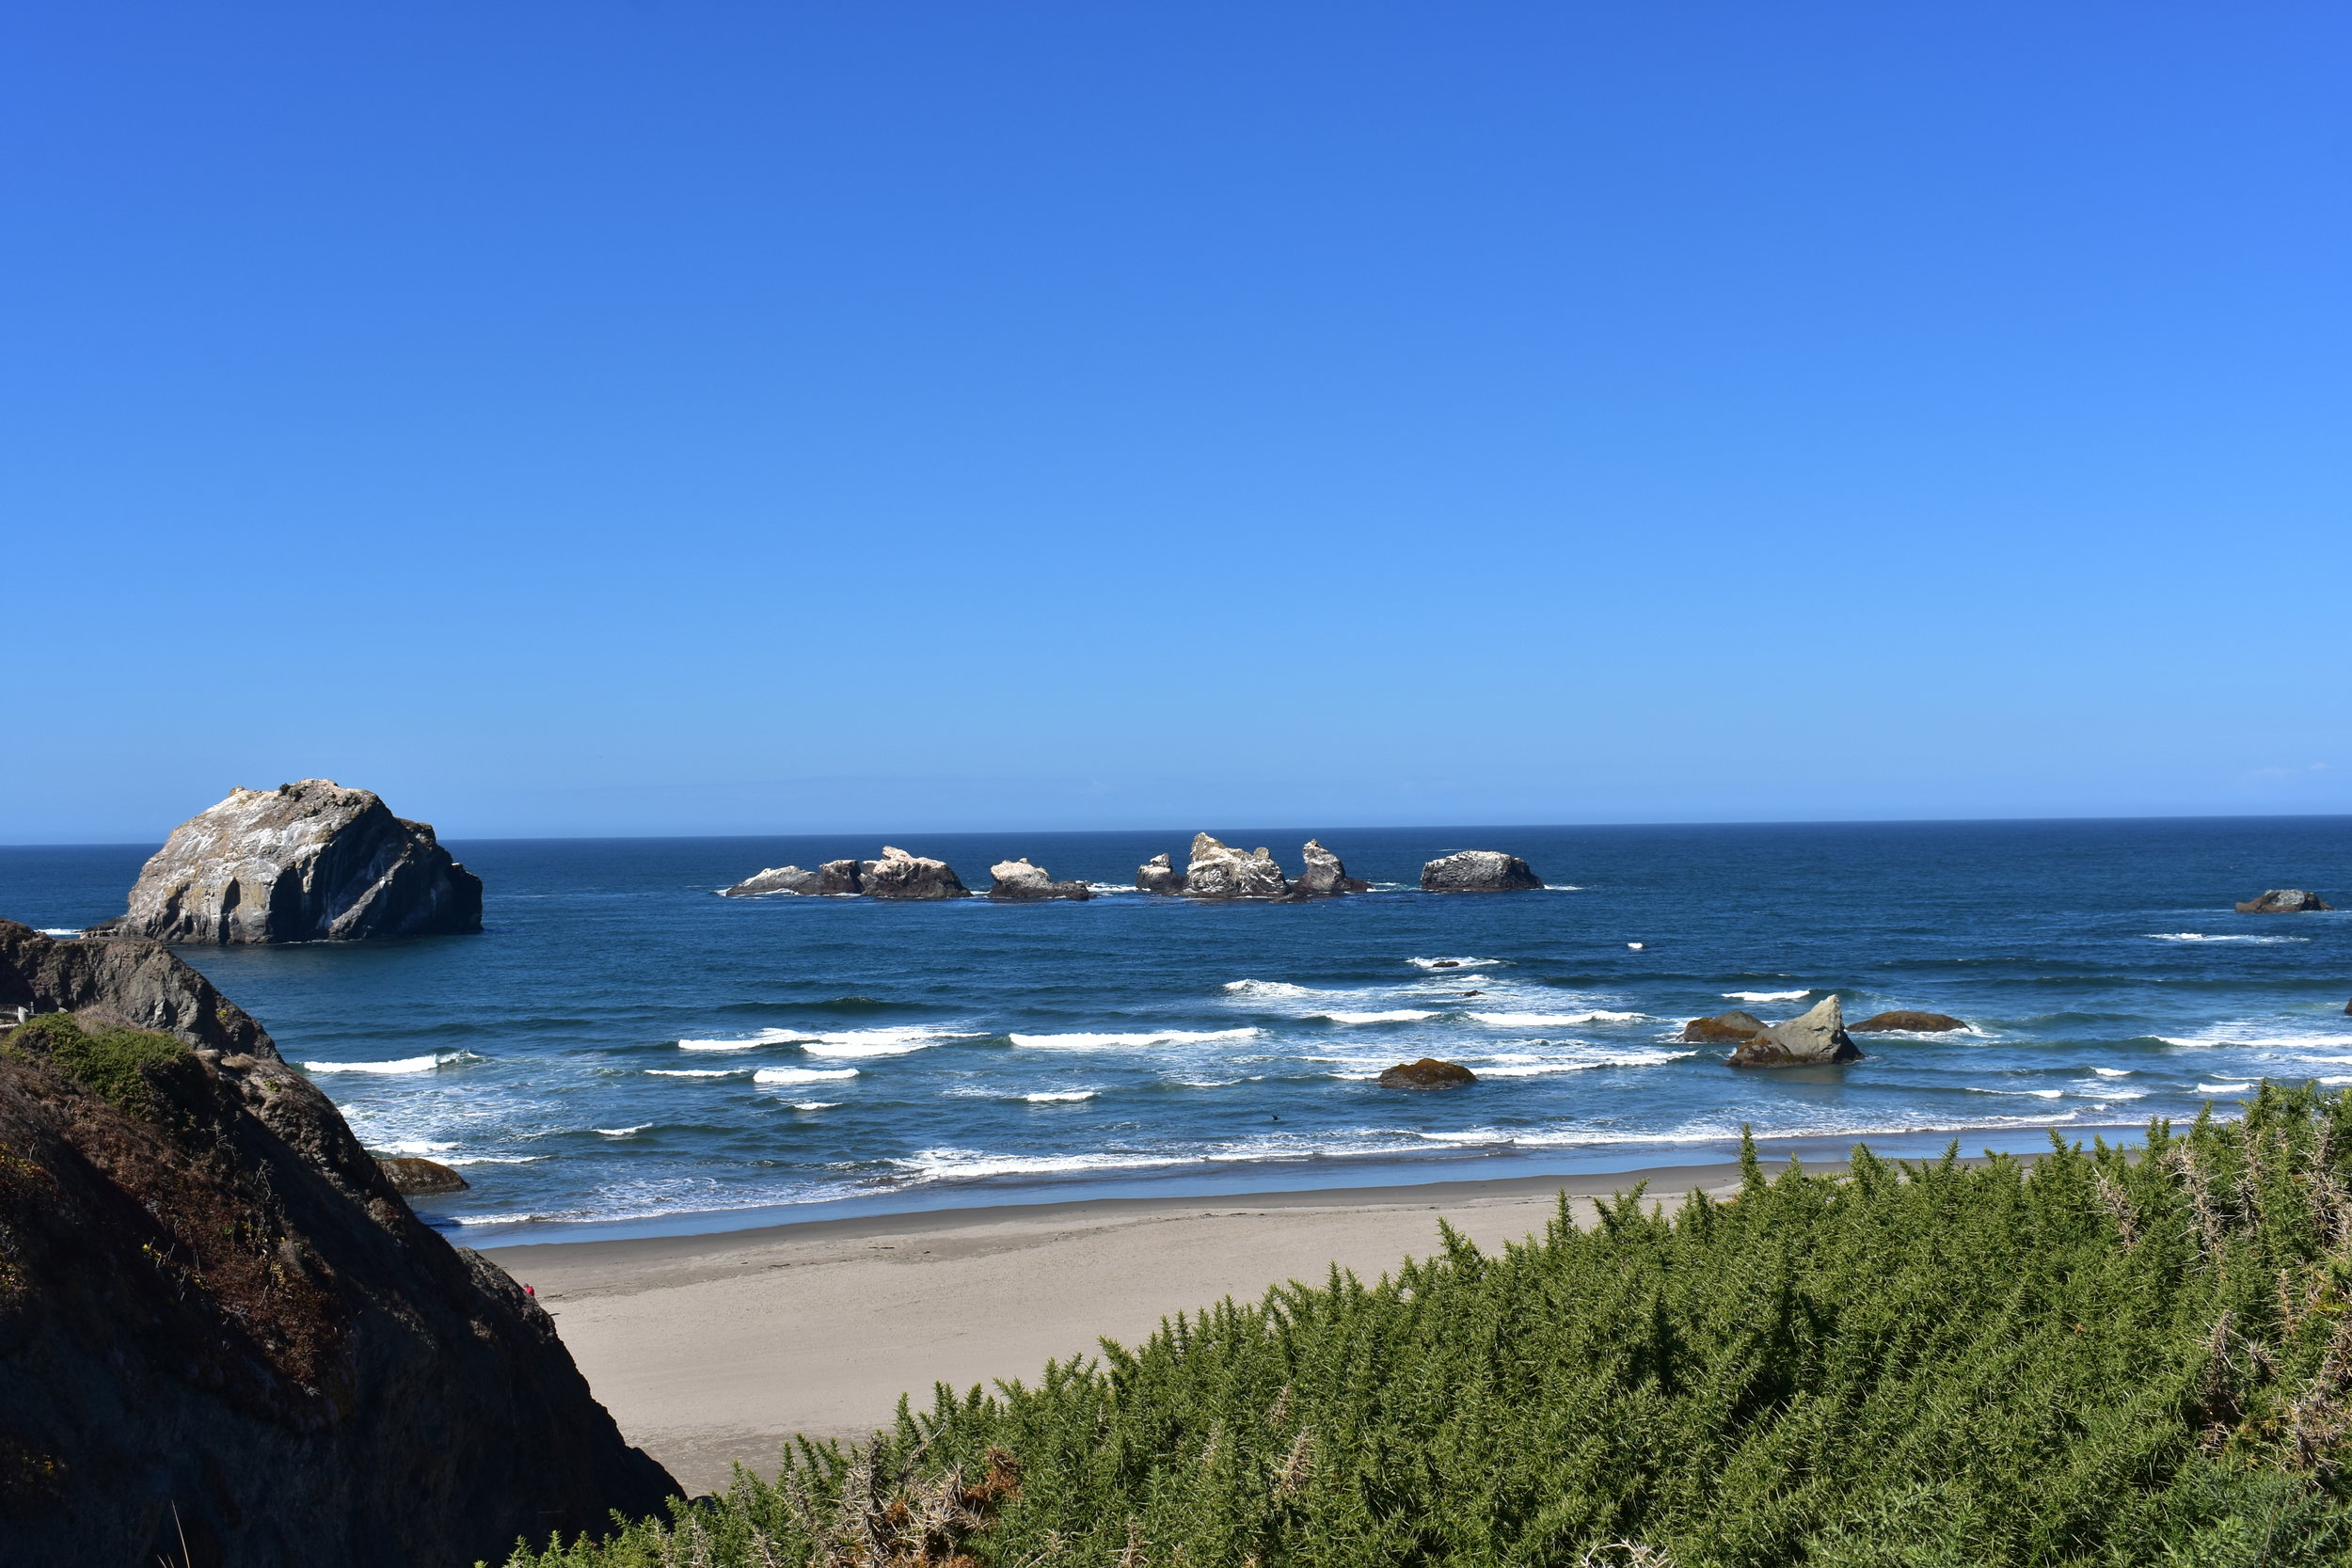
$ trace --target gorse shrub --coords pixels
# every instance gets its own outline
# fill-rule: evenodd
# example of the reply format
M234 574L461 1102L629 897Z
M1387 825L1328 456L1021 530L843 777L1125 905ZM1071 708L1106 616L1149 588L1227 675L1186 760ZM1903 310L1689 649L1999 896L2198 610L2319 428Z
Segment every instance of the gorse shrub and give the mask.
M190 1047L175 1037L119 1026L86 1026L69 1013L57 1012L32 1018L0 1037L0 1053L40 1060L117 1105L135 1112L151 1108L154 1097L143 1069L166 1065L190 1053Z
M2335 1563L2352 1560L2352 1097L2264 1086L2241 1121L2152 1126L2144 1150L2055 1147L2035 1163L1888 1164L1857 1148L1849 1175L1766 1174L1748 1147L1737 1199L1692 1197L1670 1217L1627 1195L1580 1230L1563 1211L1541 1236L1489 1255L1446 1230L1441 1253L1370 1286L1343 1274L1172 1321L1142 1345L1047 1366L1035 1383L937 1398L859 1449L801 1445L773 1485L740 1472L731 1491L594 1542L516 1554L515 1568L638 1568L667 1564L1284 1565L1675 1563L1679 1568Z

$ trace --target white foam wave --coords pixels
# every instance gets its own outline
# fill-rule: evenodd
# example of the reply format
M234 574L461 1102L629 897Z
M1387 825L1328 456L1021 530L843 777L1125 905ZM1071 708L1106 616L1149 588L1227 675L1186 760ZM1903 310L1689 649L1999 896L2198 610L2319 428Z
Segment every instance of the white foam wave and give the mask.
M738 1076L747 1069L646 1069L647 1075L696 1078L715 1078Z
M1406 1008L1382 1011L1327 1011L1308 1015L1343 1024L1362 1024L1391 1022L1421 1022L1438 1016L1434 1010Z
M2001 1089L1969 1085L1966 1092L2007 1097L2025 1097L2050 1100L2062 1098L2065 1091L2061 1089L2026 1090Z
M2218 942L2265 944L2309 942L2309 937L2274 935L2229 934L2208 934L2192 932L2149 933L2148 940L2180 942Z
M800 1084L852 1078L860 1075L860 1069L854 1068L834 1069L818 1069L780 1067L760 1069L753 1074L754 1082L760 1084Z
M1579 1026L1597 1022L1622 1022L1639 1021L1648 1016L1639 1012L1595 1010L1571 1014L1525 1012L1470 1012L1468 1016L1481 1022L1502 1027Z
M1800 999L1812 994L1810 988L1791 990L1771 991L1737 991L1722 993L1727 999L1755 1002L1790 1001Z
M1094 1099L1099 1091L1091 1090L1058 1092L1042 1092L1025 1094L1020 1098L1030 1103L1078 1102Z
M1504 966L1509 960L1490 958L1465 957L1457 958L1426 958L1415 957L1406 960L1425 970L1487 968Z
M2110 1078L2131 1076L2133 1069L2121 1069L2106 1068L2094 1068L2090 1069L2098 1076Z
M1256 1037L1261 1031L1254 1026L1208 1031L1169 1030L1132 1033L1010 1034L1009 1037L1014 1045L1026 1048L1064 1050L1081 1050L1236 1040Z
M456 1142L439 1142L421 1140L399 1140L380 1146L394 1156L421 1157L459 1148Z
M1232 995L1266 998L1303 998L1315 996L1321 993L1310 988L1290 983L1247 979L1225 983L1221 990Z
M656 1124L649 1123L621 1128L596 1128L591 1130L601 1135L612 1138L627 1138L650 1128Z
M384 1075L398 1075L431 1071L442 1067L458 1065L484 1059L470 1053L460 1051L449 1051L424 1055L380 1062L339 1062L305 1061L300 1064L306 1070L315 1073L363 1073Z
M874 1057L905 1054L924 1049L948 1039L975 1037L970 1032L926 1026L908 1025L827 1033L800 1040L802 1051L810 1054L839 1057Z
M994 1155L961 1148L936 1148L918 1151L907 1158L891 1160L891 1164L912 1171L924 1180L949 1180L998 1176L1061 1174L1090 1170L1151 1168L1186 1163L1182 1157L1098 1153L1052 1156Z
M681 1039L676 1042L680 1050L702 1052L727 1052L753 1049L764 1046L800 1041L811 1037L802 1033L791 1029L771 1028L750 1037L720 1039Z
M2253 1086L2250 1083L2220 1084L2209 1084L2201 1082L2196 1086L2197 1092L2203 1094L2225 1094L2249 1092Z
M543 1156L503 1156L475 1155L450 1158L439 1163L453 1167L485 1164L515 1164L538 1162Z
M2262 1036L2246 1033L2233 1033L2229 1025L2221 1025L2195 1037L2156 1037L2170 1045L2185 1047L2231 1046L2252 1049L2302 1050L2352 1045L2352 1035Z
M1139 891L1132 884L1110 883L1095 881L1088 883L1089 891L1098 896L1120 894L1131 894Z
M1473 1070L1481 1077L1520 1077L1597 1069L1656 1066L1697 1055L1695 1051L1634 1051L1550 1059L1505 1059L1499 1065L1476 1067Z
M795 1101L791 1103L792 1109L810 1112L837 1107L840 1102L808 1101Z
M516 1214L512 1215L494 1215L456 1216L456 1223L461 1226L494 1226L510 1224L528 1223L539 1217L532 1214Z
M38 928L41 934L56 938L78 938L81 934L82 928L74 927L42 927Z

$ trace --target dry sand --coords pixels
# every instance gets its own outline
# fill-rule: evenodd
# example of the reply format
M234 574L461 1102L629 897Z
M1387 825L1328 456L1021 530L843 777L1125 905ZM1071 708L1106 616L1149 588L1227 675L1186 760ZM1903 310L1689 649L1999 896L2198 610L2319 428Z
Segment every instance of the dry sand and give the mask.
M974 1209L799 1224L710 1235L509 1246L488 1254L538 1292L596 1392L630 1439L656 1456L693 1493L723 1487L733 1462L771 1472L787 1436L859 1437L890 1419L902 1391L927 1405L935 1382L958 1388L1036 1375L1047 1359L1091 1354L1100 1336L1134 1343L1168 1317L1232 1296L1252 1300L1283 1280L1321 1281L1334 1263L1370 1280L1438 1247L1440 1217L1485 1248L1542 1230L1565 1190L1588 1224L1593 1199L1646 1180L1659 1197L1737 1186L1738 1166L1715 1164L1603 1175L1186 1199L1130 1199Z

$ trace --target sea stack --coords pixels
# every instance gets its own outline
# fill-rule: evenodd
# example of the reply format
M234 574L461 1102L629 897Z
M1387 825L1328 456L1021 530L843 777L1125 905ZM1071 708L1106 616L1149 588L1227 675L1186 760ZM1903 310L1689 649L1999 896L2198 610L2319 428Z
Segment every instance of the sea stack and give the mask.
M1369 891L1370 882L1348 876L1340 858L1327 849L1317 840L1310 839L1303 847L1303 871L1292 887L1293 895L1303 897L1326 897Z
M1170 895L1183 894L1185 884L1185 874L1174 869L1169 856L1162 852L1138 867L1135 883L1138 890L1150 894Z
M823 875L820 871L804 870L794 864L761 871L721 892L723 897L751 897L779 895L813 895L822 892Z
M1472 1085L1479 1081L1471 1070L1458 1064L1435 1058L1424 1057L1411 1063L1396 1065L1383 1070L1377 1078L1378 1086L1422 1090L1449 1088Z
M1839 1000L1833 994L1797 1019L1765 1026L1761 1032L1740 1042L1729 1061L1729 1066L1772 1068L1837 1064L1861 1059L1863 1055L1845 1031Z
M1086 900L1093 896L1090 885L1079 880L1054 880L1045 869L1032 864L1024 858L997 863L991 867L993 882L987 895L993 900L1003 902L1039 901L1058 899Z
M498 1266L420 1221L323 1092L282 1060L265 1032L165 947L140 940L60 941L0 921L0 1006L34 1009L0 1051L0 1229L8 1248L0 1285L0 1382L8 1470L0 1532L8 1563L230 1562L244 1568L382 1567L504 1560L516 1537L602 1529L611 1512L657 1513L678 1489L660 1465L626 1443L573 1363L548 1313Z
M1495 850L1464 850L1430 861L1423 866L1420 881L1423 891L1447 893L1517 891L1540 889L1545 885L1522 859Z
M969 892L954 871L942 861L915 856L895 847L885 846L879 860L861 863L858 867L858 891L877 899L936 900L970 896Z
M1194 839L1184 891L1185 896L1203 899L1283 899L1290 895L1288 880L1264 847L1247 852L1228 847L1204 832Z
M2265 892L2253 900L2236 903L2233 910L2240 913L2270 913L2325 911L2334 908L2314 894L2297 889L2273 889Z
M431 825L395 817L373 792L308 778L269 791L236 788L223 800L179 826L142 870L124 914L91 929L91 935L139 937L175 943L272 943L477 932L482 928L483 883L438 845Z

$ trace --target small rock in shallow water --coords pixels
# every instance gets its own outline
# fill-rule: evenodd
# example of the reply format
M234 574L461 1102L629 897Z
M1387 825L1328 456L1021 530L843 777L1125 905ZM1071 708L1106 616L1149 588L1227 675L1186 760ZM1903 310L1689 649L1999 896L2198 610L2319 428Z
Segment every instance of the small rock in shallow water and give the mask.
M1863 1058L1843 1026L1842 1010L1837 996L1832 995L1799 1018L1770 1025L1740 1044L1728 1064L1737 1067L1782 1067L1839 1064Z
M467 1190L470 1185L456 1170L437 1162L417 1157L377 1157L376 1163L394 1190L405 1196L434 1196Z
M2233 909L2240 913L2300 912L2330 911L2333 907L2314 894L2299 889L2273 889L2265 892L2254 900L2236 903Z
M1761 1020L1749 1013L1735 1010L1712 1017L1691 1020L1685 1026L1680 1038L1687 1043L1738 1044L1762 1033L1767 1027Z
M1412 1063L1397 1065L1383 1070L1377 1080L1379 1086L1413 1089L1436 1089L1472 1085L1478 1081L1470 1069L1454 1063L1425 1057Z
M1847 1026L1850 1032L1893 1032L1935 1033L1965 1030L1970 1027L1963 1020L1939 1013L1909 1010L1890 1010Z

